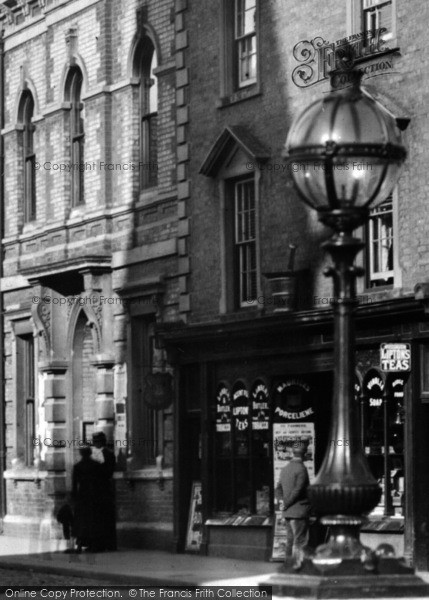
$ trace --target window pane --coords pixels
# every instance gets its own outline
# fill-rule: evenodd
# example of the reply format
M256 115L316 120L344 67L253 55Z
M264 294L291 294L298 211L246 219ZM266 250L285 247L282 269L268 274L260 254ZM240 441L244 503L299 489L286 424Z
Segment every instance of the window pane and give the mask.
M256 0L236 0L236 36L239 37L255 32L256 1Z
M363 22L365 31L369 31L374 35L376 29L382 28L386 28L388 32L383 35L383 39L389 39L392 35L392 5L391 1L375 0L364 0L363 7Z
M79 165L83 164L84 160L83 155L83 138L79 137L78 139L74 139L72 143L72 163L73 167L72 172L72 195L73 207L83 203L84 193L83 184L84 186L84 172L80 170Z
M26 406L25 425L25 461L26 465L31 466L33 465L34 455L35 424L34 400L30 399L31 400L27 400Z
M393 251L394 247L393 228L393 211L391 199L371 211L369 229L369 247L370 251L369 262L370 280L378 279L385 281L393 276Z
M153 72L157 67L157 59L156 52L153 52L153 55L150 70L150 78L149 101L148 112L151 113L157 112L158 108L158 80L156 76L155 76Z
M239 72L239 84L247 84L256 80L256 66L257 62L256 57L256 36L253 35L238 41L238 50Z
M35 160L34 155L26 158L25 163L24 188L25 200L25 217L26 221L34 220L36 216L36 209L35 186Z
M236 234L235 243L237 250L239 290L239 300L240 304L247 304L256 298L257 292L256 244L256 222L255 207L254 184L253 180L250 181L238 182L235 187L235 230Z

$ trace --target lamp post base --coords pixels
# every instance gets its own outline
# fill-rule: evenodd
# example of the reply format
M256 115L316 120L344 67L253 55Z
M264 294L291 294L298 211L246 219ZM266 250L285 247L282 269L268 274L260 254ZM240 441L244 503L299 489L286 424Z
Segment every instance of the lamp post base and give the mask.
M406 566L402 559L394 558L381 558L378 563L376 572L369 572L359 559L347 559L336 565L315 566L311 559L304 559L298 574L293 568L292 560L284 562L278 573L272 576L264 585L272 586L272 596L312 599L352 599L381 598L385 599L402 598L429 598L429 585L417 577L413 569Z
M406 566L402 560L397 558L381 558L378 564L377 573L367 571L361 561L357 559L344 560L341 564L329 567L325 566L323 572L320 567L316 567L310 559L305 559L299 573L293 570L292 561L284 563L276 574L263 584L272 587L273 596L313 599L320 598L344 599L349 598L429 598L429 585L417 576L412 568Z

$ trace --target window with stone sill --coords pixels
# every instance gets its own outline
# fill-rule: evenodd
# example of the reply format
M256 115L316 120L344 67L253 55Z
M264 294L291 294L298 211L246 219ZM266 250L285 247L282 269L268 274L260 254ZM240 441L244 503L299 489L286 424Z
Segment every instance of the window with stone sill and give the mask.
M258 82L258 5L257 0L223 0L222 8L223 26L221 30L221 97L229 96L241 91L247 91Z

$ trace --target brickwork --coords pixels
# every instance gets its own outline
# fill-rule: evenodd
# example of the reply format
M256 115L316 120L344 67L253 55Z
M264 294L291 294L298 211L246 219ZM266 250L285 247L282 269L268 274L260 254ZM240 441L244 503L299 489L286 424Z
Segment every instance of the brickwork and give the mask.
M307 0L301 3L274 0L259 3L259 41L260 93L241 101L227 103L220 109L220 83L222 76L222 50L219 11L220 4L204 1L190 5L180 16L180 28L186 22L187 48L183 57L179 49L177 56L180 67L189 69L190 92L187 107L178 106L178 138L191 143L190 160L186 172L184 166L178 165L178 175L185 185L181 189L192 192L185 208L179 203L179 212L192 218L191 237L186 241L192 273L182 289L190 292L191 300L190 322L211 321L218 318L221 281L220 201L217 181L198 174L201 164L217 138L226 126L238 125L246 127L268 151L270 158L261 171L260 209L261 273L286 269L289 243L297 245L296 269L309 269L313 278L308 296L331 296L331 281L322 275L327 260L322 257L319 244L330 235L317 221L317 217L297 199L283 158L284 144L291 121L304 106L321 97L329 88L328 81L304 88L298 88L291 80L292 71L298 64L293 55L294 46L301 40L310 40L318 36L332 42L347 37L348 3L328 2L313 21L314 3ZM377 77L365 76L363 83L383 97L397 104L400 113L412 115L410 126L402 136L409 154L398 188L398 215L397 242L402 280L399 287L386 292L372 291L375 300L412 294L415 283L427 279L428 247L424 232L428 227L422 191L427 187L427 171L423 165L426 140L427 91L421 77L416 77L416 55L422 55L422 74L426 58L427 35L416 12L397 6L397 39L388 44L400 47L401 55L390 56L394 66ZM419 2L423 15L428 9L425 3ZM189 113L189 122L182 130L179 121L186 122ZM188 261L183 261L183 269L188 268ZM263 291L269 293L263 280ZM359 290L365 289L362 281ZM178 99L185 96L178 92ZM183 244L180 251L186 252Z
M116 483L116 495L118 502L119 520L124 522L128 521L144 523L171 522L172 518L173 493L171 480L166 480L161 489L158 481L133 481L129 483L119 480Z
M187 2L176 1L175 29L176 33L176 102L178 134L177 139L177 171L179 210L178 250L179 258L179 288L180 292L179 305L182 320L186 322L190 308L189 279L190 266L189 257L189 217L190 213L189 206L190 187L189 174L189 153L188 124L189 116L187 100L189 88L189 71L187 65L188 47L188 33L186 27L186 14Z
M158 305L149 308L159 322L179 319L176 238L177 229L175 73L174 22L174 0L92 0L88 2L57 0L40 4L40 15L21 15L17 4L18 21L5 23L5 108L3 137L5 150L4 189L5 220L3 246L3 274L8 287L4 294L5 318L5 415L6 419L8 532L21 532L26 515L36 518L52 518L70 487L71 466L77 455L73 449L43 447L35 455L39 468L50 476L39 485L34 465L27 465L24 480L18 478L16 429L17 381L14 334L26 322L36 337L36 433L56 440L82 436L81 422L93 422L114 439L116 392L128 403L127 414L136 398L129 398L126 363L130 355L127 325L132 308L114 291L154 277L163 281ZM140 73L136 72L136 50L142 37L149 36L157 52L158 105L156 155L157 186L140 191ZM162 491L151 479L143 485L123 488L118 498L119 517L162 523L162 528L172 529L172 494L170 481ZM71 105L67 90L67 76L71 67L79 67L83 76L81 95L84 128L83 163L83 204L72 207L71 122ZM34 150L36 158L36 220L25 223L24 208L23 133L19 117L19 101L26 89L34 96ZM172 411L166 412L165 464L173 464ZM79 380L81 401L73 397L73 390ZM77 333L83 324L79 349L74 347ZM134 503L140 507L137 516L128 508ZM120 386L114 373L121 372Z

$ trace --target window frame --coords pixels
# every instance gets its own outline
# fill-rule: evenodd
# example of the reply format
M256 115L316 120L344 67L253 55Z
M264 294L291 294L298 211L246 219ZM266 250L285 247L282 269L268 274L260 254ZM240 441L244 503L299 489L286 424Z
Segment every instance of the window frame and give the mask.
M368 222L362 229L362 234L364 238L365 244L363 263L366 273L363 289L359 289L359 292L365 291L375 291L384 287L391 288L397 288L402 286L402 273L399 261L399 241L398 190L396 187L390 197L373 209L372 210L376 211L386 202L391 201L392 207L392 236L393 246L392 253L393 267L390 271L380 272L376 277L372 276L372 266L371 261L372 257L371 240L371 215L372 211L370 211L370 218Z
M261 91L260 86L260 49L259 0L255 0L255 31L242 36L237 36L237 3L241 0L222 0L220 15L220 50L219 54L220 62L220 107L258 95ZM256 62L255 75L250 81L244 83L244 80L240 86L238 61L239 55L237 47L241 41L250 37L255 39L255 57Z
M347 36L360 33L365 31L363 0L348 0L347 5ZM396 46L397 36L397 13L396 0L390 0L391 4L391 33L382 38L394 46ZM380 3L386 4L389 0L380 0Z
M84 164L85 127L84 104L81 99L83 84L83 74L80 68L76 66L70 69L66 81L66 92L67 98L70 103L70 120L69 125L70 147L70 161L73 166L71 170L71 205L73 209L85 205L84 186L84 170L79 167Z
M369 0L372 2L377 2L371 6L367 7L363 6L368 0L362 0L362 18L362 30L366 32L369 31L374 31L380 29L380 25L383 27L382 23L380 24L381 7L381 6L390 5L391 9L391 15L392 26L391 31L383 36L384 41L389 41L394 38L393 23L393 0ZM368 15L375 16L375 26L371 25L371 29L367 27L366 16Z
M259 209L260 203L259 197L260 183L260 172L256 170L252 176L243 173L239 168L237 174L225 172L226 177L220 181L221 239L221 284L220 313L222 314L240 311L251 308L262 308L264 304L258 304L257 298L262 295L261 277ZM235 240L236 230L235 191L237 184L253 181L254 196L255 232L256 292L256 298L240 298L240 281L238 277L239 269Z
M156 338L154 330L156 323L155 314L131 316L130 330L131 342L130 347L131 369L131 394L132 398L129 431L129 447L132 451L133 461L132 469L153 468L156 464L156 457L163 455L164 433L164 410L151 408L144 400L145 377L151 373L157 366L154 360L156 345Z
M367 248L368 256L368 280L369 286L377 287L377 282L382 281L387 282L383 285L393 285L394 281L394 255L395 235L393 221L393 199L389 198L370 211L368 226ZM387 249L387 255L391 252L391 257L387 256L387 261L391 263L391 269L387 269L375 270L375 262L381 263L383 260L384 245L387 243L391 244ZM387 233L383 235L383 219L386 215L390 215L391 219L391 224L388 228Z
M17 458L21 459L24 465L28 467L32 467L34 462L35 454L34 438L36 437L36 356L35 352L36 346L34 337L29 324L25 324L16 332L15 345L17 382L16 397L16 454Z
M406 408L407 387L408 373L400 373L394 374L405 379L403 394L400 399L395 397L395 391L392 387L393 378L389 383L378 368L370 368L365 376L363 386L363 397L358 410L359 414L360 429L363 434L362 445L371 471L374 477L382 482L383 494L378 505L368 515L370 519L384 517L394 516L405 519L405 510L403 505L394 505L393 500L393 479L402 470L402 479L406 479L406 466L405 456L406 452L405 439L407 413ZM377 379L382 382L382 386L378 386L380 391L378 400L380 404L371 406L370 392L366 389L369 380ZM392 436L392 425L396 425L401 429L403 449L399 453L394 447L394 440ZM379 423L379 428L370 428L376 421L370 421L370 410L378 410L377 419ZM378 432L381 436L372 439L372 445L370 435ZM403 491L403 500L405 500L405 488ZM394 507L401 507L397 512ZM394 477L390 474L395 471ZM378 442L374 445L374 440Z
M254 5L249 9L254 11L254 26L252 30L248 32L245 31L246 25L246 3L248 0L234 0L234 56L235 86L239 89L252 85L257 82L257 74L258 52L257 54L258 43L256 27L256 22L257 0L249 0ZM246 79L242 77L242 70L243 56L247 56L246 60L247 64L251 63L251 57L255 55L255 75ZM243 52L243 48L250 40L252 47L254 42L254 52ZM244 26L244 32L239 32L239 17L240 13ZM239 9L239 3L243 3L241 11Z
M234 263L235 267L234 278L234 287L237 307L242 308L250 305L254 305L257 301L257 287L258 273L256 257L257 251L256 213L255 182L254 177L248 177L243 179L239 179L232 182L233 187L234 207ZM246 194L243 188L251 183L251 191L250 198L247 196L248 206L243 206L246 202ZM251 253L253 254L254 268L245 268L245 264L252 261ZM238 193L241 188L244 193ZM254 289L254 294L252 294L252 286Z
M159 93L159 81L155 72L158 67L158 54L155 44L149 36L145 35L140 40L135 51L134 62L134 74L139 79L138 101L139 123L139 190L143 192L158 185L158 149L157 136ZM156 99L155 106L153 106L153 94ZM151 93L154 88L157 94Z
M243 378L235 381L233 387L226 381L220 381L217 386L212 413L212 430L211 457L210 462L213 469L213 485L209 509L210 515L214 517L226 513L232 515L247 509L239 505L239 493L243 494L244 490L239 482L243 480L243 473L248 475L244 477L249 501L248 515L268 516L272 511L272 483L271 479L272 465L272 425L271 410L268 428L264 430L253 429L252 396L256 382L266 383L257 377L251 386ZM261 466L261 461L266 464L266 471L271 475L265 486L269 488L269 512L258 512L258 484L255 469L257 465ZM224 431L217 429L219 414L217 410L218 396L221 391L228 392L229 398L230 414L229 429ZM247 430L240 432L237 426L238 421L243 422L243 417L234 413L235 403L234 397L239 390L246 392L241 396L246 396L248 412L244 418L248 422ZM225 483L229 483L230 489L226 499L229 506L220 507L219 499L225 500L225 494L220 493L217 485L218 477ZM260 452L264 445L267 453L264 457Z
M23 175L23 196L24 222L29 223L35 221L37 217L36 194L36 171L35 167L36 161L36 156L34 146L34 135L35 127L32 121L34 114L35 105L33 96L29 90L25 90L21 96L19 113L20 117L21 131L22 155Z

